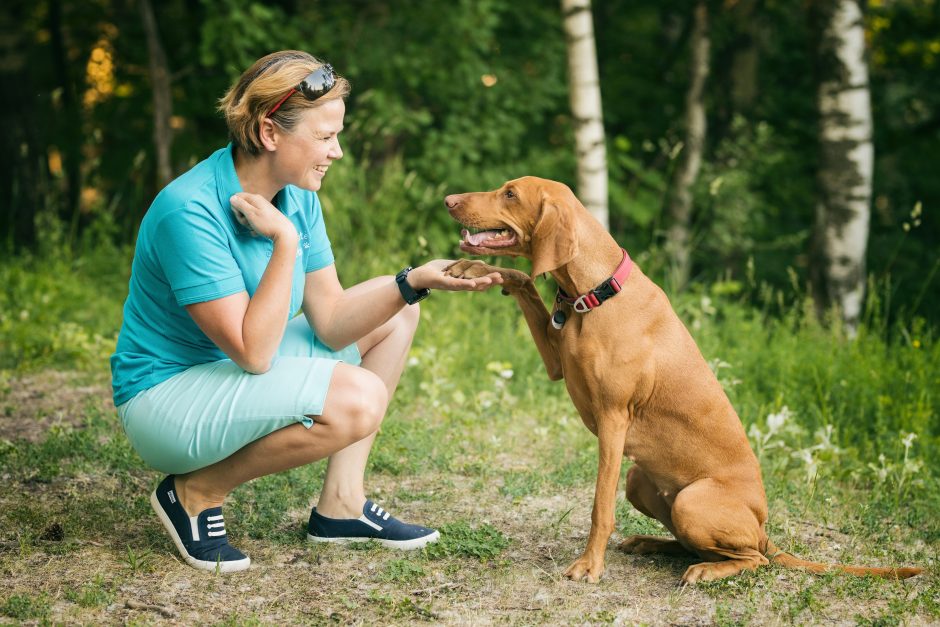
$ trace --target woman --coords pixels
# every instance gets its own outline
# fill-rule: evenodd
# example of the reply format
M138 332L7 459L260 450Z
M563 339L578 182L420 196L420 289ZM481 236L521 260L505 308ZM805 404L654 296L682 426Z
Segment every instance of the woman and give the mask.
M400 549L418 548L438 539L438 531L399 521L366 498L363 481L368 454L404 366L419 317L417 302L433 289L480 291L502 282L498 275L468 281L443 275L448 260L437 260L345 289L339 283L317 193L332 162L343 156L339 141L349 84L328 66L302 51L283 51L263 57L245 72L220 102L232 141L160 191L141 223L118 346L111 359L115 402L130 442L148 465L168 474L151 496L152 506L187 563L197 568L227 572L248 568L250 559L228 544L221 507L227 493L246 481L329 457L322 491L308 523L308 537L313 541L336 542L373 539Z

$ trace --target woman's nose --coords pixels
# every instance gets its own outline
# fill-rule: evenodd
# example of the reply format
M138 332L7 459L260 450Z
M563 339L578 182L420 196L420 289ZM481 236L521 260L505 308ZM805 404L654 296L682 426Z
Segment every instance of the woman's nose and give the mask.
M342 158L343 154L339 139L337 137L334 143L329 154L329 155L333 160Z

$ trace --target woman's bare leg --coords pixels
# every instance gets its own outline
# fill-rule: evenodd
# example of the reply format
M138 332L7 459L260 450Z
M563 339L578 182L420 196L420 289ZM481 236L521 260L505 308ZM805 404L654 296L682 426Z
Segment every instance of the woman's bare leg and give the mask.
M419 319L419 307L415 305L406 308L357 343L362 359L361 367L339 364L334 372L322 414L310 429L298 424L285 427L247 445L228 458L209 466L175 478L177 492L187 512L193 515L207 508L221 505L226 495L236 487L253 479L330 457L317 510L330 518L358 518L365 500L364 472L375 435L400 378Z
M364 487L364 474L369 454L376 434L372 433L366 438L356 442L335 453L330 457L317 509L321 515L332 518L359 518L366 499ZM416 304L405 308L389 321L361 340L358 344L362 360L362 367L378 376L386 386L389 400L393 395L399 382L419 319L419 309Z
M372 437L380 424L388 403L387 392L383 381L367 370L341 363L337 365L332 377L323 412L309 429L299 423L282 428L245 446L227 458L207 467L175 477L176 490L184 507L190 515L195 515L207 508L221 505L226 495L236 487L252 479L320 460L358 441Z

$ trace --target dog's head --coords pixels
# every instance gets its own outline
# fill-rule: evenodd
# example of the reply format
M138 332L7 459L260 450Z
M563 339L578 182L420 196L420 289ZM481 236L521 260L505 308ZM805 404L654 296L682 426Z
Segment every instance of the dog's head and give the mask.
M524 177L507 182L494 191L448 195L444 200L452 217L467 228L462 230L461 250L476 255L495 255L524 256L533 262L532 277L551 271L570 262L578 254L578 241L574 229L575 211L581 205L569 188L562 183L534 177Z

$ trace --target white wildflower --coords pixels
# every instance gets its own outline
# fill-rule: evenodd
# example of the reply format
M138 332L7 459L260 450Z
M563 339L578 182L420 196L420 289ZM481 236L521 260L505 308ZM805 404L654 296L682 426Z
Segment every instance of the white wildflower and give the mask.
M911 432L902 438L902 442L905 448L905 450L909 450L912 446L913 442L917 437L916 433Z
M788 407L784 405L778 413L773 413L768 415L766 420L769 433L769 435L778 432L792 415Z

